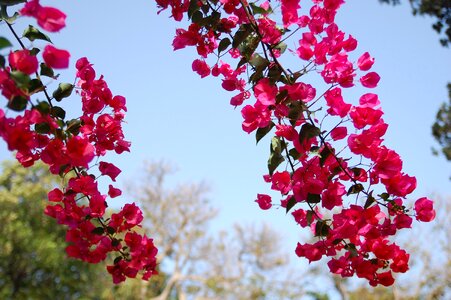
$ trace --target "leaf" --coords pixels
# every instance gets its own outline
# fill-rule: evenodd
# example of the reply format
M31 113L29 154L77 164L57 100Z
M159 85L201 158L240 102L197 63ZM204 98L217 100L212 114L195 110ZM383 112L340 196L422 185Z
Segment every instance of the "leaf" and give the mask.
M45 115L49 113L50 111L50 104L49 106L48 102L42 101L44 102L39 102L35 107L41 114Z
M108 233L108 234L112 235L116 233L116 229L112 228L114 227L109 226L108 225L106 229Z
M65 118L66 113L64 109L58 106L53 106L51 111L51 115L58 118L63 119Z
M40 75L42 76L46 76L52 78L54 78L54 72L52 68L48 67L45 63L41 63L40 66Z
M122 256L119 256L115 258L113 262L115 265L119 263L123 258Z
M29 84L28 90L30 95L41 91L45 88L44 87L42 83L39 79L32 79Z
M297 202L294 196L292 196L287 200L286 209L286 213L287 213L294 207Z
M329 232L329 227L325 221L318 220L315 226L315 236L328 236Z
M292 126L295 126L297 121L300 117L301 116L303 111L304 111L304 105L299 101L295 101L290 104L290 110L288 116L289 119Z
M268 133L269 133L274 126L275 125L272 121L269 125L263 128L258 128L256 132L256 143L258 144L259 141Z
M289 154L292 158L296 160L299 159L300 155L300 153L296 150L298 149L293 148L289 150Z
M299 133L299 140L301 144L306 140L307 140L320 135L321 132L319 128L309 123L305 123L301 128L300 132Z
M254 54L249 61L250 64L258 70L263 70L270 64L269 61L258 54Z
M50 125L46 122L42 122L44 123L36 123L34 127L36 132L42 134L46 134L50 133L51 129Z
M282 54L286 51L287 47L287 44L283 42L281 42L279 43L273 48L279 50L280 52L280 54Z
M0 68L5 68L6 61L3 55L0 55Z
M218 47L218 53L220 53L227 49L231 44L231 43L230 39L226 37L227 38L222 39L219 44Z
M372 204L376 202L376 200L373 196L369 195L364 205L364 206L365 209L369 208Z
M252 32L252 26L249 24L244 24L240 26L240 28L235 34L233 38L232 47L234 48L238 48L238 47Z
M60 101L64 98L69 97L73 91L74 85L73 85L69 83L60 83L57 89L53 92L53 96L55 100L59 102Z
M280 153L272 152L268 160L268 166L269 174L272 175L277 168L284 160L284 158Z
M26 109L28 103L28 99L26 97L20 96L16 96L8 102L7 107L15 111L19 111L18 112L22 111Z
M103 235L105 231L103 227L98 227L94 228L91 232L92 234L99 235Z
M29 25L27 29L25 29L22 36L28 39L32 42L37 39L40 40L44 40L49 42L52 43L52 42L48 36L40 31L36 28L30 25Z
M80 131L81 125L81 121L77 119L73 119L67 122L67 131L74 135L78 135Z
M192 15L193 17L194 12L199 11L200 8L198 4L198 0L190 0L189 6L188 9L188 18L191 19Z
M364 190L364 188L362 184L358 183L359 184L356 184L350 187L347 193L348 197L351 194L356 194Z
M312 224L314 213L312 210L308 210L310 211L307 211L307 217L306 215L307 223L310 226Z
M9 40L3 37L0 37L0 50L6 48L11 47L12 45Z
M321 200L321 198L319 194L314 194L308 193L307 198L307 202L310 203L319 203Z
M331 154L330 150L328 146L324 146L324 147L321 151L319 155L320 155L320 166L323 167L325 162L330 155Z
M30 81L30 76L29 76L26 74L19 71L12 71L11 73L10 71L10 76L16 83L19 88L27 88Z
M379 195L377 195L385 201L389 201L388 200L390 196L388 193L382 193Z

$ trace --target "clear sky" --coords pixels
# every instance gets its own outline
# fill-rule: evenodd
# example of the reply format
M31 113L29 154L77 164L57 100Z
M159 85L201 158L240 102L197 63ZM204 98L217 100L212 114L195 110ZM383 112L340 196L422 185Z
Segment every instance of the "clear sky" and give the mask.
M169 19L167 10L158 15L154 1L135 0L131 1L80 0L76 1L41 1L45 4L54 5L67 13L67 28L51 37L57 47L71 50L73 66L77 57L87 56L99 74L103 73L113 93L124 95L128 103L126 136L132 143L132 154L110 157L123 171L120 182L139 180L143 161L163 159L174 163L180 170L173 182L194 182L204 180L212 185L211 200L221 211L218 227L226 228L235 222L250 222L261 219L270 222L282 233L291 234L299 229L281 210L262 212L254 202L256 194L268 192L270 187L262 182L262 175L267 172L268 140L264 140L256 147L254 135L249 136L241 130L241 111L228 105L231 94L223 91L217 78L202 79L191 71L191 62L195 57L193 49L173 51L171 45L176 27L184 25ZM375 70L381 75L382 79L377 90L385 113L384 118L390 126L385 143L400 154L404 162L404 171L417 177L418 187L412 199L433 193L450 194L451 164L431 154L431 147L436 145L431 135L431 127L440 103L447 99L446 83L451 80L451 50L442 48L439 44L437 34L430 29L431 19L412 16L407 4L395 8L379 4L377 0L348 0L338 15L337 23L359 41L359 54L368 51L376 58ZM1 143L0 158L8 158L6 147ZM61 104L78 105L76 98L72 98ZM294 249L295 244L289 244L289 250ZM74 80L71 74L67 79Z

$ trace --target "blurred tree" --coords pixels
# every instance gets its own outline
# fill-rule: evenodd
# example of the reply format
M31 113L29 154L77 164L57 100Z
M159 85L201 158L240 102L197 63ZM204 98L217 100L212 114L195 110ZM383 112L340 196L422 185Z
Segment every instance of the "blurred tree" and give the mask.
M300 275L296 278L293 272L287 271L288 255L280 252L280 237L267 226L235 226L233 232L222 232L214 237L209 232L209 223L217 214L217 210L212 207L206 197L208 189L205 183L180 185L170 189L165 187L165 179L175 170L167 164L160 162L147 164L145 179L138 185L130 185L128 190L139 203L145 215L144 228L150 232L159 246L159 262L163 275L157 283L138 283L142 286L134 288L140 292L132 299L152 299L156 300L181 299L298 299L303 293Z
M435 31L440 34L440 42L444 47L448 47L451 42L451 0L409 0L412 10L413 15L427 15L432 17L435 21L432 26ZM451 82L447 85L449 96L448 102L444 102L437 113L436 120L432 128L432 132L435 139L437 140L441 147L441 151L447 160L451 161ZM382 3L387 3L395 5L400 4L402 0L378 0ZM434 154L438 154L438 151L433 150Z
M451 161L451 83L448 84L449 102L447 103L443 103L438 112L436 117L436 121L433 125L432 129L433 135L441 147L441 151L447 159Z
M413 15L426 15L431 17L436 21L432 26L435 31L440 34L440 42L443 46L447 47L451 41L451 0L409 0L412 10ZM385 3L396 5L401 3L401 0L379 0L380 2Z
M47 199L47 192L53 188L56 184L54 177L48 174L42 165L36 165L27 169L16 163L3 162L0 178L0 299L98 299L102 296L103 287L108 281L103 282L101 274L104 274L104 266L94 265L88 265L76 260L68 259L65 254L65 230L60 226L56 226L56 222L43 214Z

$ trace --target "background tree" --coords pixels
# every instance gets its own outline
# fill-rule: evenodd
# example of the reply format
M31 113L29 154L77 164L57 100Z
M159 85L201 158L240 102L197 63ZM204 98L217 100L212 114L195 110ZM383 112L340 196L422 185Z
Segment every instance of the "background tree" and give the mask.
M235 225L232 231L222 231L217 235L209 229L210 222L217 214L217 210L211 206L206 196L209 189L205 183L184 184L171 188L166 187L167 176L175 169L163 162L147 164L144 179L140 184L131 185L127 190L138 200L145 215L144 229L152 234L159 249L158 259L162 273L149 283L143 282L135 282L133 288L136 293L130 299L157 299L161 300L172 299L297 299L304 294L300 274L288 270L288 254L281 252L281 238L269 226Z
M447 0L409 0L414 15L426 15L432 17L435 21L432 26L435 31L440 35L440 42L444 47L448 47L451 41L451 1ZM444 102L437 113L436 120L432 127L432 132L435 139L437 140L446 159L451 161L451 82L447 85L449 96L448 102ZM400 4L401 0L378 0L383 3L390 3L394 5ZM438 152L434 150L434 154L438 154Z
M435 21L432 26L435 31L440 34L440 43L444 46L448 46L451 41L451 2L448 0L409 0L414 15L426 15L432 17ZM395 5L400 4L402 0L379 0L380 2L385 3L389 3Z
M0 178L0 299L97 299L101 297L104 283L104 266L96 265L88 265L82 262L67 258L64 250L66 246L64 228L57 226L55 220L43 214L44 209L47 199L47 192L57 185L54 176L49 175L41 164L25 169L17 163L5 162L2 167Z

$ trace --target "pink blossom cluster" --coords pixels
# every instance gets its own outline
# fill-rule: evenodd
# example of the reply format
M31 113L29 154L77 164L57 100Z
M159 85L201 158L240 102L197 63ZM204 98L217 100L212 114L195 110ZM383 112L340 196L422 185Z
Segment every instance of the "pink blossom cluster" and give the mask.
M200 57L193 62L192 69L201 76L221 76L223 89L238 93L230 99L233 106L240 106L254 94L255 104L245 104L240 111L243 117L242 129L247 133L256 132L257 142L266 134L273 132L270 157L268 161L269 172L263 179L271 185L271 189L281 194L280 206L289 211L294 208L292 215L300 227L309 228L317 239L315 243L297 244L296 254L313 262L327 256L330 272L346 277L355 275L366 279L373 286L380 284L387 286L394 284L393 273L402 273L408 270L409 254L390 239L398 230L411 227L413 217L422 222L432 221L435 216L432 200L424 197L417 200L413 206L406 198L416 187L416 179L403 172L401 156L382 143L388 126L382 118L383 114L377 93L364 92L355 103L345 99L344 88L374 89L379 84L380 76L372 70L374 59L367 51L354 60L352 52L357 49L358 41L340 29L334 20L344 0L312 0L308 14L301 14L300 0L281 0L280 10L273 10L268 2L237 0L206 1L202 2L156 1L162 9L171 8L174 20L179 21L186 15L191 22L187 30L178 28L173 42L174 50L195 46ZM284 52L294 54L304 65L298 71L295 66L285 67L280 61L286 47L283 42L288 38L297 40L298 48ZM319 75L327 87L321 93L307 81L307 74ZM263 211L274 206L271 195L258 194L256 201ZM236 69L226 62L225 53L228 61L238 61ZM211 68L206 59L211 59L214 64ZM321 108L325 113L319 118ZM283 20L280 26L276 20Z
M8 59L9 66L0 69L0 90L7 102L7 107L13 107L17 114L9 118L4 110L0 109L0 135L6 142L10 151L16 151L16 158L25 168L40 160L48 165L51 173L61 176L66 184L61 188L56 188L48 193L49 204L45 210L45 214L56 219L58 223L67 226L66 240L68 244L66 251L69 256L91 263L98 263L106 259L109 254L115 254L114 263L107 267L108 272L112 275L114 283L123 282L127 277L134 278L140 273L145 281L155 274L157 249L150 238L139 233L143 216L139 207L134 204L127 204L120 210L108 217L107 208L107 197L114 198L121 195L122 191L110 183L107 193L102 193L98 183L99 177L106 177L114 183L121 170L113 164L100 159L112 150L118 154L130 151L130 142L126 141L122 129L122 124L127 110L125 97L117 95L113 95L103 77L98 77L91 63L84 57L76 62L77 85L61 83L51 98L48 92L48 86L43 86L38 71L42 65L49 69L66 69L69 65L70 53L47 44L42 53L43 64L39 64L36 53L24 48L10 52ZM65 14L55 8L41 6L38 0L31 0L19 11L22 15L34 17L43 29L53 32L61 30L64 26ZM70 95L73 89L81 99L82 116L66 121L64 109L55 104ZM35 90L28 85L23 83L34 81L42 84ZM37 93L44 93L45 100L35 100L32 96ZM29 76L29 81L17 80L18 76Z

